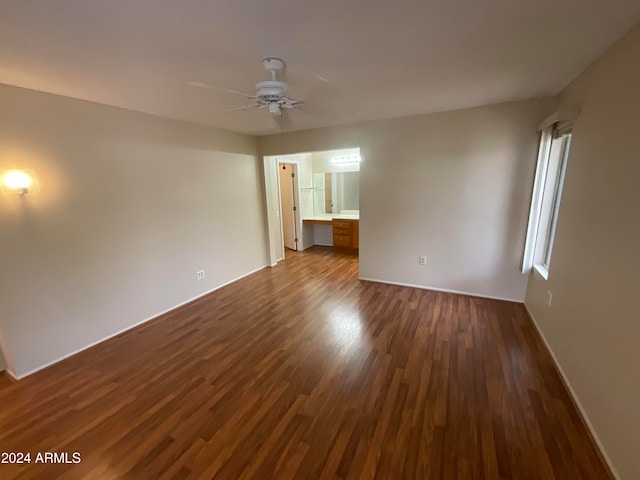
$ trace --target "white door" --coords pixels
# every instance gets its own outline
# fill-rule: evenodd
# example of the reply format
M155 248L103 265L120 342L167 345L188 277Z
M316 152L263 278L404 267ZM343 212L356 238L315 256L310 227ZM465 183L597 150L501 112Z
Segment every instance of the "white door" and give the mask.
M294 168L293 164L279 163L280 187L280 192L282 216L282 225L284 246L292 250L297 250L295 203L294 190Z

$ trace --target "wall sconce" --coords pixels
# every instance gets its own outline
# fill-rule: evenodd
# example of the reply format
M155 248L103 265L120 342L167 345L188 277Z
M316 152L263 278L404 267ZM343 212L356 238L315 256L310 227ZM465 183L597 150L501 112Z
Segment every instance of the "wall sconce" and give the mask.
M29 193L29 189L34 185L34 176L25 170L14 169L16 170L9 170L3 173L1 179L2 190L5 193L23 195Z

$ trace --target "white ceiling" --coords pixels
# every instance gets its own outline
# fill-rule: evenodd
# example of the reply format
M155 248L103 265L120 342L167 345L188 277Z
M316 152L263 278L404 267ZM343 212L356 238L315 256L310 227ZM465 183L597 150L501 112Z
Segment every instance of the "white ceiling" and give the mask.
M255 83L267 77L259 61L268 56L282 57L288 63L284 79L292 85L289 95L305 102L302 111L291 113L289 131L453 109L556 94L612 43L640 19L640 1L636 0L184 0L0 0L0 82L252 134L266 134L278 131L271 118L263 111L218 112L245 103L242 97L224 91L191 87L190 80L251 92Z

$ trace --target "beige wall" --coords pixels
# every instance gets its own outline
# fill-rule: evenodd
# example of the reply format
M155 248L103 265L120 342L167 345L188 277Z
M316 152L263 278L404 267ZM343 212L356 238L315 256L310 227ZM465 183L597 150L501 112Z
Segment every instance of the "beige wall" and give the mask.
M6 364L4 358L4 354L3 354L1 346L0 347L0 371L4 371L6 368Z
M528 278L519 271L537 149L536 124L555 108L555 99L542 99L479 108L381 121L357 125L296 132L287 135L260 137L259 142L262 155L279 154L284 143L288 153L355 147L361 147L360 200L360 277L523 301ZM420 266L417 259L421 254L428 257L428 266Z
M0 170L15 166L29 168L36 173L40 191L22 197L0 194L0 251L3 257L0 272L0 332L9 369L18 377L267 264L262 183L262 168L257 157L256 138L33 91L0 85ZM195 274L201 268L207 272L204 280L196 281Z
M640 478L640 311L638 299L640 281L640 26L636 26L562 93L562 104L580 109L572 140L548 282L535 273L530 279L526 303L549 344L602 444L621 478L630 480ZM551 308L545 302L547 289L553 293Z

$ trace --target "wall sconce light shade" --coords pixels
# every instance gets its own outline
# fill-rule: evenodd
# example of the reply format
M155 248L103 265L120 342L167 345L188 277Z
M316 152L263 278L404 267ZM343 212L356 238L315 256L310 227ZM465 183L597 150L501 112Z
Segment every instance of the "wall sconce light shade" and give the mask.
M2 173L2 188L5 193L15 194L19 194L21 195L29 193L29 189L33 184L33 179L30 174L22 170L10 170Z

